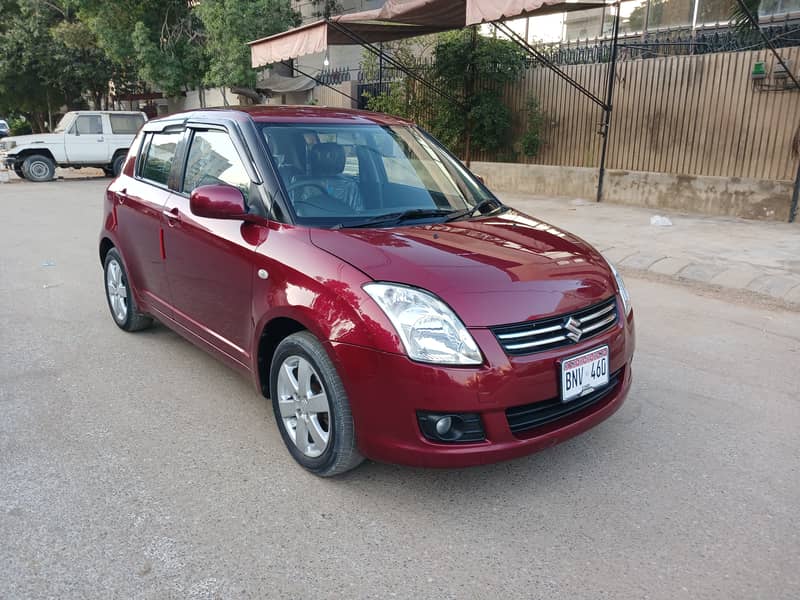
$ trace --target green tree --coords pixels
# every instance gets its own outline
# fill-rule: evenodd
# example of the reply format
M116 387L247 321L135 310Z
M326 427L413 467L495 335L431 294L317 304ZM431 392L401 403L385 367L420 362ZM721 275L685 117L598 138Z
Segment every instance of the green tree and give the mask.
M116 79L140 79L158 87L168 95L174 95L200 85L206 69L206 58L203 28L192 7L194 3L186 0L118 0L111 2L104 0L73 0L77 4L80 18L96 36L99 45L115 65L115 83L124 84Z
M529 97L526 105L527 121L526 128L521 139L520 143L522 151L527 157L537 157L543 144L543 129L545 121L545 116L541 109L539 101L532 96Z
M465 154L468 125L472 149L495 151L506 145L510 137L511 113L502 100L502 90L505 85L518 79L525 66L525 55L513 42L473 34L471 29L422 38L422 47L417 39L389 46L389 52L403 64L414 67L417 57L426 53L425 48L433 44L434 63L431 69L417 69L440 89L446 92L447 98L435 93L408 78L400 82L391 82L390 92L368 99L368 109L397 115L424 124L446 145L457 153ZM362 64L362 68L369 79L377 79L377 61L369 56Z
M292 9L289 0L205 0L196 7L197 14L204 25L209 62L204 81L207 85L229 87L255 87L256 73L251 66L250 50L246 42L284 31L300 24L300 15Z
M509 141L511 126L511 113L502 100L502 90L505 85L517 80L525 66L525 53L511 41L475 35L471 29L443 34L434 50L435 64L433 72L439 86L453 96L462 99L461 111L450 100L439 97L432 124L433 133L451 148L465 154L467 135L469 131L472 147L478 150L496 151Z
M69 1L19 0L1 0L0 12L3 16L0 26L0 112L26 115L37 130L45 129L45 123L52 121L52 116L61 106L80 107L83 102L82 94L88 91L97 98L103 95L107 87L110 74L109 64L90 36L77 42L80 36L75 28L81 27Z

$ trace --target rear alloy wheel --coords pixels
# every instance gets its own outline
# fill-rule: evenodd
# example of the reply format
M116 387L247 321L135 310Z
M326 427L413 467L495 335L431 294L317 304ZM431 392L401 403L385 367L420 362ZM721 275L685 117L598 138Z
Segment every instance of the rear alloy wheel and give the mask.
M278 345L272 361L270 377L270 393L277 423L285 443L295 460L308 470L320 476L335 476L358 466L364 460L357 450L353 420L347 395L333 364L319 341L310 332L300 332L287 337Z
M42 155L31 155L24 159L22 166L22 171L26 179L37 182L43 182L53 180L55 176L55 164L49 157Z
M126 273L120 257L116 249L112 248L106 256L104 266L105 286L108 305L115 323L122 329L130 332L139 330L149 327L152 323L152 319L146 315L138 312L135 300L131 291Z

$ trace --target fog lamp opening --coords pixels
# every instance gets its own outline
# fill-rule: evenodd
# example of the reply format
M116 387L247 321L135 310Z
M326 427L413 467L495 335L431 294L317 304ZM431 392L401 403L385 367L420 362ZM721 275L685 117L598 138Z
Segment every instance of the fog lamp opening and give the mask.
M464 443L485 441L485 436L480 416L476 413L438 413L418 411L417 416L421 431L424 437L431 441L441 443Z

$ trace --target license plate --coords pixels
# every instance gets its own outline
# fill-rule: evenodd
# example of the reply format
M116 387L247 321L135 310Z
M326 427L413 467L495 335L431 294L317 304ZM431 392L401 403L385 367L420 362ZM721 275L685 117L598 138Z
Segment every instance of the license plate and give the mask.
M609 351L608 346L602 346L580 355L565 359L561 364L561 402L569 402L607 385L609 381Z

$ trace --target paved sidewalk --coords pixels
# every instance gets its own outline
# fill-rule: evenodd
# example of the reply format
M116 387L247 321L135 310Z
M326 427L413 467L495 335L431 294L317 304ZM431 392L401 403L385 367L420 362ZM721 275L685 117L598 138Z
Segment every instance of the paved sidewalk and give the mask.
M645 271L676 278L738 290L744 290L800 307L800 223L789 224L666 212L662 210L593 202L589 200L544 198L500 192L499 197L508 204L576 234L590 242L624 271ZM667 216L673 226L650 225L650 218L655 215Z

